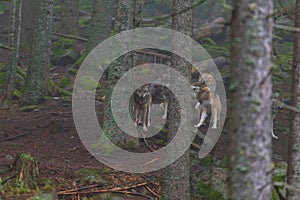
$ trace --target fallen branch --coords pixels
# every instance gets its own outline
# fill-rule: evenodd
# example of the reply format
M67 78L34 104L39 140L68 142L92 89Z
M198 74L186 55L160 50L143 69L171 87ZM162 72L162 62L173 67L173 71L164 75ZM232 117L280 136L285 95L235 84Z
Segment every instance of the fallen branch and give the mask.
M0 44L0 48L12 50L13 50L15 49L11 47L3 44L1 42Z
M57 36L62 37L73 39L81 41L88 42L88 39L84 38L71 35L68 35L60 33L52 32L52 34Z
M75 192L84 190L94 188L103 186L103 183L98 183L96 184L87 186L79 188L67 190L58 192L57 194L69 193L70 192Z
M199 0L201 1L197 2L192 5L177 12L173 12L172 14L165 15L158 17L153 18L158 21L163 20L167 20L165 19L171 18L184 13L188 11L197 7L206 2L206 0Z
M20 137L23 137L29 134L27 133L23 134L22 134L14 136L0 140L3 141L8 141L16 139Z
M150 199L154 199L152 197L141 193L126 191L114 191L111 193L121 193L131 195L140 196Z
M63 191L56 193L59 195L74 195L83 194L98 193L102 193L113 192L122 191L135 188L144 186L148 184L148 182L144 182L144 183L137 184L132 186L118 187L108 189L104 189L89 191L83 191L81 192L74 189L72 189L76 191L67 190L69 191ZM84 189L80 188L78 189L82 190ZM91 187L87 186L87 187L92 188L94 187Z
M155 196L155 197L159 198L161 197L148 186L146 186L146 188L149 192Z

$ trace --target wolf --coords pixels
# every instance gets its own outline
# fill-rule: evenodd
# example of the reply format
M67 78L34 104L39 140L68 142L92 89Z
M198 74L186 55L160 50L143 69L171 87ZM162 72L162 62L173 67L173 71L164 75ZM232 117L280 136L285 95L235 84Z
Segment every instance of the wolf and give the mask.
M215 93L207 86L206 85L199 87L199 83L197 82L192 85L192 87L196 93L196 97L198 101L195 107L196 110L200 109L201 113L201 115L199 123L194 126L194 127L198 128L203 125L203 124L205 120L208 115L208 112L211 112L213 123L212 129L216 129L217 127L217 121L219 120L222 108L221 103L219 96Z
M205 120L208 115L208 112L211 112L212 116L213 124L212 129L216 129L217 127L217 121L219 120L222 108L220 99L218 95L216 93L216 81L213 75L212 75L208 73L202 73L198 81L194 82L191 87L195 91L196 95L198 101L195 107L196 110L200 109L201 113L201 115L199 123L194 126L198 128L203 125L203 124Z
M164 113L162 117L162 119L167 119L167 113L169 104L170 106L171 100L171 96L170 92L167 87L163 85L152 83L148 85L150 86L149 87L152 98L152 104L160 104L162 107L164 111Z
M146 84L134 91L133 96L133 108L135 125L138 126L141 124L142 124L143 128L144 131L148 131L147 126L150 126L150 115L152 103L152 97L149 90L149 84Z

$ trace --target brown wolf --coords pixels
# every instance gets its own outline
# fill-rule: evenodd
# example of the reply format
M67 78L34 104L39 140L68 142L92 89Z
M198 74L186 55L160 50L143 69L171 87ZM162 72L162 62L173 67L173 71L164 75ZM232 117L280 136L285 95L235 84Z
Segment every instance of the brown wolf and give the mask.
M199 82L195 82L192 86L196 94L197 99L198 101L195 107L196 110L199 109L202 111L199 123L194 126L198 127L202 126L205 120L208 115L208 112L211 111L213 123L212 129L216 129L217 127L217 121L219 120L222 108L220 99L218 95L213 92L212 91L208 86L201 84L199 86Z

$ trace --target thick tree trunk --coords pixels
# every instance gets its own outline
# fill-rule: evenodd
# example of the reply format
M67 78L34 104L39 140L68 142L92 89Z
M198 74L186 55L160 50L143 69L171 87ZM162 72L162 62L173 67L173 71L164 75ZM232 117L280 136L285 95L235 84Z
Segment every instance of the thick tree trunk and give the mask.
M22 4L22 0L13 0L13 6L11 16L11 35L10 39L11 47L13 47L14 48L10 54L9 61L10 59L9 67L7 71L6 87L6 91L5 91L7 99L12 99L13 95L15 80L19 55L20 42L21 28L21 22Z
M163 199L170 200L168 199L177 200L186 200L190 199L190 179L189 174L190 170L189 159L189 150L188 150L177 160L169 166L164 169L165 179L163 190ZM179 31L191 37L192 33L192 9L182 14L174 16L172 22L173 30ZM176 134L180 123L180 107L177 101L175 101L169 106L168 129L168 143L172 140ZM191 65L181 58L177 56L172 56L171 66L180 72L189 79L191 78ZM191 6L193 2L192 0L173 0L173 12L177 12ZM190 57L191 53L188 48L182 48L187 46L186 41L182 38L174 38L174 42L173 46L178 50L185 51Z
M78 23L79 17L79 0L61 0L61 15L60 28L60 32L64 34L77 35L78 35L79 31L79 21Z
M300 198L300 150L300 117L299 113L291 111L291 115L292 117L290 127L289 142L289 146L288 179L288 183L291 187L287 192L287 200L295 200ZM300 33L295 31L294 38L294 53L292 73L291 96L291 103L293 107L300 108ZM296 0L296 6L295 27L300 28L300 0Z
M251 2L244 0L235 0L234 9L232 16L232 53L231 57L232 73L231 108L230 131L230 162L229 191L230 199L250 199L261 200L270 199L271 195L271 127L272 122L271 111L271 102L272 88L270 72L271 66L272 36L273 21L272 17L273 7L273 0L256 0Z
M20 103L24 104L38 104L42 100L42 96L46 93L48 77L48 72L50 64L50 58L51 54L50 49L51 45L52 29L53 4L53 0L39 0L37 3L38 9L38 13L36 17L36 27L34 33L32 54L31 57L31 63L29 66L27 76L25 83L24 93Z
M90 35L88 47L90 51L91 50L101 42L103 41L110 36L112 24L111 20L112 16L112 8L113 10L112 4L110 0L93 0L93 11L91 20Z

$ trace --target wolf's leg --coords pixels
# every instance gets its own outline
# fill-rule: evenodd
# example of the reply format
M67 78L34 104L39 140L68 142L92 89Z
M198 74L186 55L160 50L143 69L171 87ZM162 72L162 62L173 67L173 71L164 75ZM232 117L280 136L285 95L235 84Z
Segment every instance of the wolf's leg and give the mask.
M197 102L196 106L195 104L195 109L198 110L200 105L202 104L199 102Z
M142 119L143 123L143 130L146 131L147 131L147 108L143 108L143 114L142 112L143 116L142 115L143 119L143 121Z
M135 125L138 126L139 120L138 110L135 106L133 109L134 109L135 119L134 118L135 122Z
M272 128L271 135L272 133L272 138L277 139L278 139L278 135L277 137L274 133L274 120L275 114L273 114L272 123Z
M167 119L167 113L168 107L168 103L166 100L164 107L164 116L163 114L162 119Z
M148 126L152 125L150 124L151 120L150 119L151 109L151 105L149 105L147 115L147 126Z
M197 125L193 126L197 128L201 126L202 126L202 125L205 120L207 116L207 110L205 109L203 109L203 111L201 115L200 121Z
M217 124L218 116L217 109L215 108L212 109L212 114L213 124L212 129L217 129Z

